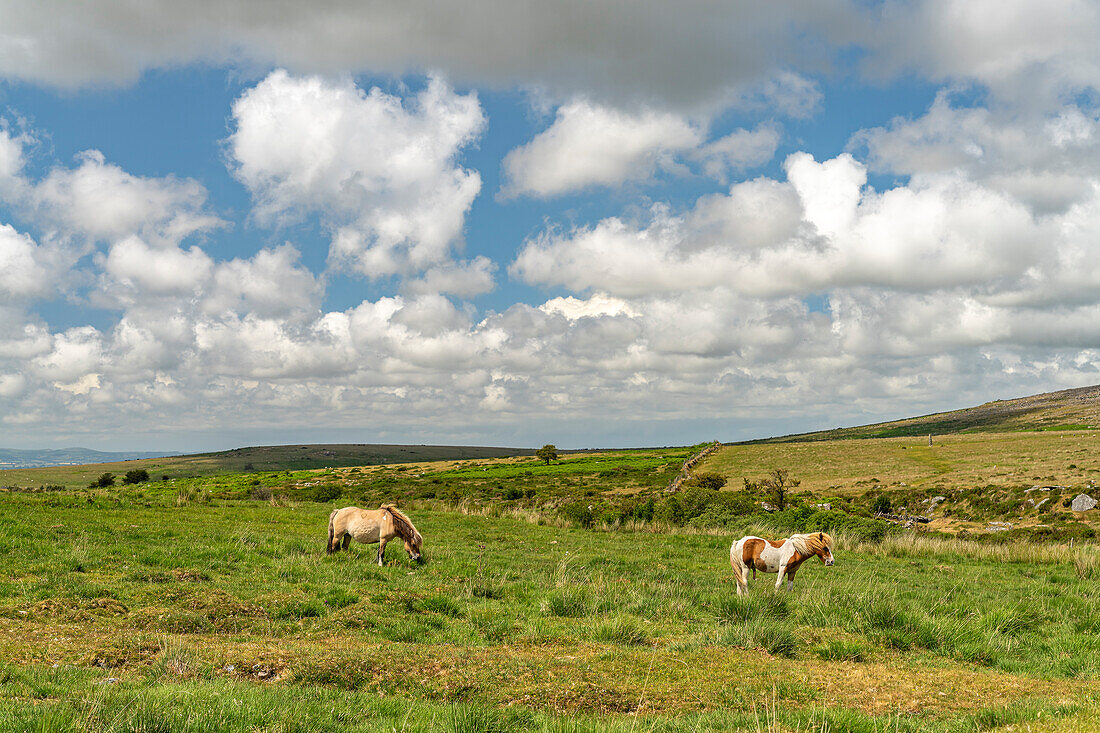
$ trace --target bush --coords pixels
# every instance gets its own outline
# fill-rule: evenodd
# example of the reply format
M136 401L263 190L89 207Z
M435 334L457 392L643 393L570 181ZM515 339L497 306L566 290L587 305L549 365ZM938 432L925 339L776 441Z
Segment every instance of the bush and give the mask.
M249 499L266 501L272 499L272 490L268 487L260 485L256 485L251 488L249 494Z
M875 513L891 514L892 510L892 503L890 497L884 494L876 497L871 506L871 511Z
M715 491L719 490L725 486L727 482L726 478L720 474L709 472L698 472L687 483L691 485Z
M310 500L317 502L324 503L332 501L338 498L343 494L342 490L339 486L332 484L324 484L313 488L310 494Z
M684 521L684 510L676 496L671 496L663 500L657 508L655 512L655 518L663 522L676 525L681 525Z
M112 473L106 472L101 475L89 485L89 488L104 488L113 486L115 482L115 478Z
M123 479L123 483L129 485L146 482L149 481L149 474L147 470L143 469L135 469L127 472Z
M586 528L591 527L595 518L592 509L592 505L582 501L573 501L562 506L559 510L560 515L567 520L582 527Z

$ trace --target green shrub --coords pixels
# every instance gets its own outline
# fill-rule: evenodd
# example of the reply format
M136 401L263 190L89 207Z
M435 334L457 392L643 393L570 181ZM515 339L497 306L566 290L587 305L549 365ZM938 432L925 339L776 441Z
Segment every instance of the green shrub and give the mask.
M322 484L312 489L309 498L313 501L321 503L329 502L339 498L343 493L341 487L333 484Z
M711 472L698 472L686 483L691 486L694 486L715 491L722 489L727 484L727 479L720 474Z
M149 481L149 472L145 469L135 469L127 472L123 479L123 483L129 485L146 482Z
M576 525L586 528L591 527L594 521L593 505L583 501L572 501L562 506L559 510L559 514L565 519Z
M660 521L675 525L682 525L684 522L684 510L676 496L668 496L656 507L655 518Z
M272 490L268 487L260 485L254 485L249 492L249 498L253 500L267 501L271 499L273 495Z

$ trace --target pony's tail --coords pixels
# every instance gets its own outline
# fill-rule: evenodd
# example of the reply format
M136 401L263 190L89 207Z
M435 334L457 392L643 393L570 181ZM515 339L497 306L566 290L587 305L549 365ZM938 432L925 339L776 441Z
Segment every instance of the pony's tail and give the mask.
M744 561L736 556L738 548L736 541L731 547L730 554L730 561L733 571L738 589L746 585L745 570Z
M335 508L330 514L328 525L328 539L326 549L328 555L333 553L334 523L334 520L336 515L339 510Z

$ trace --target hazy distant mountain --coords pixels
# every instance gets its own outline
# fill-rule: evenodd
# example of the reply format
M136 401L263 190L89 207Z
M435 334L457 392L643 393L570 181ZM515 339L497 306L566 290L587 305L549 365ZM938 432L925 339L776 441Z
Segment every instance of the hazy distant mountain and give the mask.
M82 448L78 448L27 450L7 449L0 448L0 469L49 467L114 462L174 455L179 453L149 452L105 452Z

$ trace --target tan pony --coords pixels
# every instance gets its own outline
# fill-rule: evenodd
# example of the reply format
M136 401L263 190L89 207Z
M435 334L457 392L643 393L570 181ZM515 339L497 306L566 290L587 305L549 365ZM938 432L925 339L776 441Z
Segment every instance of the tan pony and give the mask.
M376 510L364 510L353 506L335 510L330 515L328 529L328 544L327 549L330 554L342 548L346 550L353 538L358 542L368 544L378 543L377 561L380 566L384 566L384 556L386 544L396 536L403 540L405 549L413 561L420 561L421 555L422 537L408 517L394 506L387 504Z
M788 590L793 590L794 577L800 565L806 560L817 555L827 567L835 564L832 552L833 539L825 532L797 534L782 541L774 541L752 536L741 538L732 544L730 554L730 560L736 580L738 595L743 595L747 589L747 571L752 568L754 578L756 570L769 573L778 573L775 589L780 590L786 574Z

